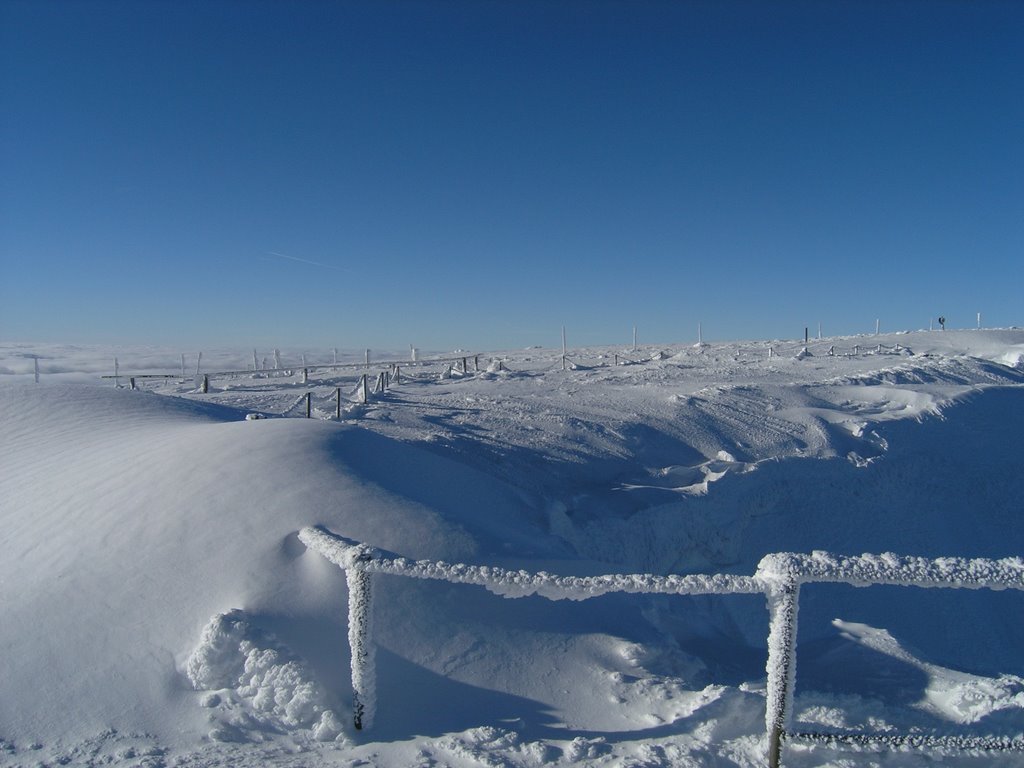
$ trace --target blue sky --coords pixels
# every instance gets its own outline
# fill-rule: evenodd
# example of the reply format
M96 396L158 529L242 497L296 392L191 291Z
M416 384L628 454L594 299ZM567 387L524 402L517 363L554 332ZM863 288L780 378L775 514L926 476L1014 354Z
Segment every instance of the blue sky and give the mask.
M128 343L490 349L559 343L559 327L567 325L571 344L626 342L636 324L642 341L691 341L701 321L708 339L798 337L806 324L833 334L922 327L941 313L956 327L972 326L980 310L987 325L1024 324L1024 2L488 2L199 2L2 0L0 9L0 339Z

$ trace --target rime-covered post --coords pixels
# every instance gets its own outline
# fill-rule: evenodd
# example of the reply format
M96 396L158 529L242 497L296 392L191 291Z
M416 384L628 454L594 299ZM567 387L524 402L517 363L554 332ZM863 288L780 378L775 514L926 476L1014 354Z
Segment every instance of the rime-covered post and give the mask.
M633 329L633 344L632 349L634 353L637 347L637 330L634 324Z
M135 377L130 377L130 389L132 390L136 390L136 381ZM38 382L38 375L37 377L37 384Z
M365 364L366 368L369 368L370 358L370 349L367 348L364 355L365 359Z
M401 380L400 366L395 365L394 384L400 384Z
M341 416L341 386L336 387L336 418L340 420Z
M254 347L253 352L253 368L254 372L258 371L259 367L257 353L256 349Z
M200 373L201 362L202 354L201 350L198 354L197 360L196 377L198 377Z
M308 368L304 367L302 371L302 383L307 385L308 381Z
M353 693L353 722L355 729L371 728L375 709L375 679L374 650L371 637L372 600L370 575L354 562L345 572L349 592L348 611L348 637L351 654L351 678Z
M977 328L981 330L981 314L979 311L977 314Z
M703 343L702 340L702 327L701 323L698 323L698 343L699 345Z
M333 365L337 365L338 361L337 348L333 348Z
M311 393L307 392L305 396L305 402L306 418L311 418Z
M276 347L273 352L275 365L275 370L280 370L282 366L280 352Z
M39 368L38 357L34 355L34 380L37 385L40 379L39 378Z
M209 392L209 379L207 374L203 374L202 382L201 387L201 392L205 394Z
M475 355L474 358L474 369L477 373L479 370L479 355Z
M821 325L820 321L818 324L817 337L818 340L821 340L822 336Z
M361 388L361 398L363 403L365 404L369 401L369 396L367 380L367 374L362 374L360 386Z
M876 324L875 335L878 335L880 331L880 319L876 319Z
M796 668L795 645L796 641L799 583L791 576L787 576L778 582L770 584L766 590L770 617L768 644L766 707L766 726L768 737L768 768L779 768L785 728L791 710Z

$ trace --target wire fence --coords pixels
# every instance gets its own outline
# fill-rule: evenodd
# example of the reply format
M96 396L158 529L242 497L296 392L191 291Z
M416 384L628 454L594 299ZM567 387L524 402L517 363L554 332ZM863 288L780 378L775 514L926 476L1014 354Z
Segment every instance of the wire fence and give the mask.
M1024 589L1024 559L1017 557L998 560L951 558L930 559L889 554L844 557L821 552L810 554L778 553L764 556L753 576L714 574L656 576L652 574L617 574L588 577L568 577L491 567L407 559L334 534L323 527L302 528L298 537L309 548L344 570L349 588L348 612L354 728L370 728L375 714L376 700L372 619L372 574L384 574L481 586L498 595L510 598L538 595L551 600L585 600L611 593L698 595L765 594L769 613L766 702L767 765L776 768L781 764L784 743L789 739L834 746L935 749L984 752L1024 752L1024 737L845 732L803 732L790 729L796 673L796 632L801 586L814 583L842 583L856 586L891 585L954 589Z

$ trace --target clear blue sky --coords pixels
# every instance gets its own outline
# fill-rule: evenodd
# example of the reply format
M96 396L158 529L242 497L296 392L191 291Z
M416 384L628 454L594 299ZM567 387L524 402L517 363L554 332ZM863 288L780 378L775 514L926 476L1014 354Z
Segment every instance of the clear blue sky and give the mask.
M0 0L0 339L344 347L495 348L559 344L559 326L567 325L571 344L628 341L635 323L642 341L692 341L700 321L708 339L798 337L806 325L840 333L922 327L941 312L955 326L1024 323L1024 2L643 2L502 1L237 2Z

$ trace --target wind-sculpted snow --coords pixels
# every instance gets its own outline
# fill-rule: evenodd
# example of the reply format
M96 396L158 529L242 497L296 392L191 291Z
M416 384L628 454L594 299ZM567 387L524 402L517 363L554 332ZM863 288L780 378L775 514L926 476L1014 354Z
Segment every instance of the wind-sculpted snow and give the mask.
M400 380L364 404L356 386L382 372L359 349L340 352L348 370L331 371L332 350L280 350L280 369L247 373L253 350L203 351L202 371L236 371L196 392L196 354L173 350L0 344L0 647L11 661L0 676L0 765L235 765L518 766L699 764L711 768L764 764L766 590L800 586L799 687L791 704L794 731L943 732L956 725L972 740L1024 731L1024 630L1017 557L1024 553L1023 330L900 333L811 340L803 357L803 339L572 349L564 371L560 349L505 350L481 356L481 371L402 365ZM294 533L319 523L349 540L334 554L373 589L373 608L332 564L307 552ZM786 753L785 765L932 765L932 759L887 754L838 758L818 743ZM218 621L208 649L206 684L228 686L194 691L185 667L204 626L237 605L246 613ZM350 741L320 743L305 701L337 713ZM379 647L347 658L345 604ZM768 552L908 552L922 557L820 555L760 562ZM362 692L365 731L351 730L352 679ZM992 588L964 590L847 587L874 583ZM350 550L352 540L374 542L387 550ZM138 379L132 392L127 377L140 371L172 377ZM256 357L274 366L274 350L259 349ZM108 378L117 356L121 387Z
M214 741L262 740L267 733L287 732L321 741L344 740L340 721L327 702L327 695L303 662L277 641L254 627L242 611L235 610L213 617L204 629L200 641L187 660L185 671L194 688L200 691L212 691L203 698L203 705L211 710L210 718L214 725L209 734Z

